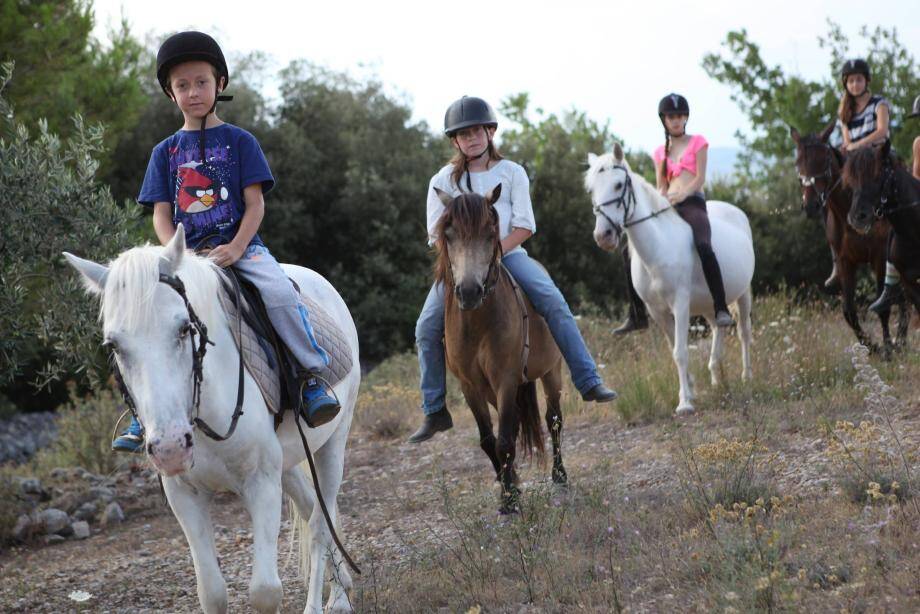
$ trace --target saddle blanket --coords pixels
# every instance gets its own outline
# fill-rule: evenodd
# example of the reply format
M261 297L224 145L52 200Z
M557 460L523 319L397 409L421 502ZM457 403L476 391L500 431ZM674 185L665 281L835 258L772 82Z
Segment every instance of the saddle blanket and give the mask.
M244 365L257 384L270 411L275 415L286 408L281 408L281 385L278 359L273 353L270 357L257 334L243 319L241 335L237 321L237 310L234 297L228 287L223 291L219 292L221 304L228 318L232 335L243 358ZM331 362L318 375L327 381L329 385L333 386L343 379L352 369L353 362L347 339L335 320L316 302L301 292L299 296L302 304L307 309L317 342L326 352ZM240 297L247 312L249 308L244 297Z

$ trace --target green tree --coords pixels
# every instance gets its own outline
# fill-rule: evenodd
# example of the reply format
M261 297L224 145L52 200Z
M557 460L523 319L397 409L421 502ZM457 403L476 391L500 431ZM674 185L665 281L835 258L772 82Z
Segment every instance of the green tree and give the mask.
M789 135L788 125L794 126L804 133L818 131L835 118L842 91L839 74L843 62L851 56L849 41L838 24L828 21L828 35L819 39L821 46L829 52L827 77L816 80L809 80L786 72L779 66L769 66L762 57L759 46L750 39L746 30L728 32L720 53L708 53L703 60L703 67L710 76L732 89L732 98L747 117L754 129L750 135L739 130L736 135L746 150L742 158L745 172L766 180L772 175L773 163L788 164L795 149ZM903 119L910 111L910 105L920 89L920 73L913 57L899 40L895 29L887 30L879 27L870 32L863 26L859 35L868 41L869 51L866 58L872 67L872 89L885 95L891 104L892 141L896 150L906 154L915 135L902 129Z
M71 117L78 111L89 125L104 121L107 127L105 142L107 150L117 141L120 134L135 123L144 100L140 84L143 71L150 60L149 54L131 34L125 21L109 34L110 43L105 45L91 36L94 23L92 2L77 0L34 1L0 0L0 62L15 61L17 66L15 77L8 86L5 96L18 110L19 120L28 126L35 126L38 119L44 118L51 132L67 136L73 128Z
M537 232L526 245L528 252L546 266L556 283L575 307L584 302L607 307L625 298L624 279L619 254L604 254L592 240L594 221L590 199L583 186L583 178L588 152L600 154L611 150L615 138L606 125L602 126L591 120L584 113L573 110L559 116L536 111L537 120L530 119L528 94L519 94L505 99L500 111L516 125L500 132L502 153L524 166L531 179L531 194L537 220ZM653 163L647 154L627 150L627 159L634 170L650 178L654 176Z
M134 213L116 205L107 188L97 181L98 156L103 149L101 126L87 125L79 115L74 117L70 136L60 140L41 119L33 135L16 117L11 106L2 97L13 70L10 63L0 66L0 134L8 135L0 138L0 227L4 228L0 254L0 386L36 373L28 371L37 360L45 361L37 375L39 384L50 382L64 373L98 374L105 361L99 349L95 309L83 290L76 274L62 263L61 252L65 250L102 260L113 256L133 243Z
M424 123L412 123L408 105L384 93L382 84L374 80L363 82L298 61L282 71L282 100L275 124L262 142L278 185L269 195L262 235L279 260L305 265L327 276L345 298L357 322L364 358L377 359L410 346L414 337L414 323L431 282L430 260L426 243L425 216L425 192L430 176L442 165L446 155L443 140L434 138Z

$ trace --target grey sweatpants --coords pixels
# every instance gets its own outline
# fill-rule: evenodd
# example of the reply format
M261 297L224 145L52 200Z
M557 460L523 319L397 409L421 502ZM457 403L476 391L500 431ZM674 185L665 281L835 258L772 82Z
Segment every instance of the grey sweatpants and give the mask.
M302 368L316 374L325 366L329 364L328 354L317 343L310 321L307 309L301 304L292 284L278 263L266 247L259 245L250 245L239 260L232 265L242 278L256 286L259 291L269 317L279 337L287 346Z

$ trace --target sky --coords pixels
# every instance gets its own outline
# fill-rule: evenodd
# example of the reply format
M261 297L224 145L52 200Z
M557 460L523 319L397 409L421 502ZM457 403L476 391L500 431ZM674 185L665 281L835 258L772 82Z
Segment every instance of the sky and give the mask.
M920 55L920 25L916 0L886 0L883 11L862 0L749 2L725 0L698 2L667 0L620 2L493 0L489 2L423 2L403 0L357 2L350 0L283 2L272 0L245 2L95 0L96 35L102 39L123 14L135 35L148 37L154 46L169 32L193 28L213 34L231 60L234 55L260 50L268 55L272 73L298 58L358 77L375 76L413 108L415 119L424 120L435 130L440 130L447 105L464 94L483 97L496 107L506 96L528 91L532 108L557 113L576 108L598 122L605 123L631 147L652 151L663 139L657 116L657 100L673 90L688 97L691 107L690 132L704 134L713 147L737 147L736 130L749 131L749 125L730 97L731 91L707 76L700 64L705 53L719 51L728 31L746 28L767 63L813 80L828 74L828 53L820 48L817 39L828 31L827 18L835 20L855 44L853 56L865 52L864 42L857 37L861 25L897 27L900 40L915 57ZM263 86L269 98L277 98L277 81L269 77Z

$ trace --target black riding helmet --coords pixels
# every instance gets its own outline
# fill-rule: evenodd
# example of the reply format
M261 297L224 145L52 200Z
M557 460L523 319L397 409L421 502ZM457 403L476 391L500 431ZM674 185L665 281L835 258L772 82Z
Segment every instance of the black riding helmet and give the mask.
M863 59L857 58L848 60L844 63L841 72L841 78L844 85L846 84L847 77L852 74L862 74L866 77L867 82L871 80L870 68L868 63Z
M464 128L479 125L496 128L498 124L496 116L490 105L482 99L477 97L464 96L450 105L445 114L444 123L444 133L451 138L456 132Z
M683 96L675 93L671 93L662 98L658 105L658 113L659 117L663 123L665 114L676 114L689 115L690 111L687 99Z
M222 50L216 41L210 36L204 33L195 31L187 31L171 35L161 46L157 55L157 78L165 94L171 97L169 89L169 72L171 68L181 63L191 61L204 61L210 63L217 71L218 84L223 76L225 89L229 81L229 71Z
M220 78L224 79L224 89L229 82L229 71L222 50L216 41L210 36L204 33L195 31L185 31L170 36L161 46L157 55L157 78L164 92L168 97L173 98L169 88L169 72L175 66L184 62L195 61L204 61L210 63L217 71L217 90L214 103L206 115L202 118L199 139L199 144L201 161L205 164L205 128L208 115L214 111L218 101L231 101L233 96L219 95Z

